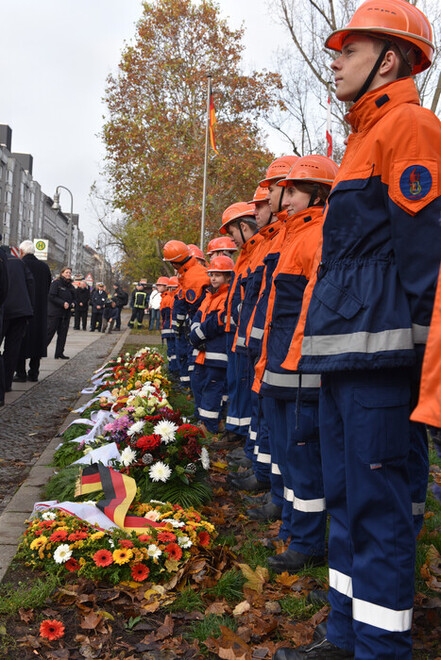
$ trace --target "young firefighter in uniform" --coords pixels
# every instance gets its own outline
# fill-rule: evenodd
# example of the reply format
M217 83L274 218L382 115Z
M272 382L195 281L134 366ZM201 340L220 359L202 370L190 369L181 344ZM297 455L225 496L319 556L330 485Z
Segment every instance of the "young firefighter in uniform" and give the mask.
M217 433L225 388L228 357L226 350L226 339L224 319L225 313L225 304L234 263L230 257L224 256L218 256L212 260L207 270L211 284L203 301L194 317L191 328L190 341L198 350L198 354L196 358L194 374L201 384L199 402L199 418L209 432Z
M256 250L263 239L256 232L257 228L253 206L244 202L240 202L231 205L224 211L220 230L222 234L229 234L240 251L239 256L236 262L227 298L226 307L225 330L227 334L227 348L228 358L227 375L228 411L223 438L227 441L245 441L251 419L251 384L248 377L246 356L236 354L232 351L242 298L241 280L249 269L253 270Z
M178 272L178 276L181 292L174 304L173 311L175 315L175 332L177 332L177 340L176 344L182 352L186 351L187 357L187 376L190 380L189 371L194 369L194 359L192 355L193 349L188 339L191 322L205 295L206 288L209 284L209 279L205 267L201 265L196 258L192 256L187 245L181 241L171 240L163 248L164 260L170 262ZM199 383L194 380L191 384L196 401L198 397ZM181 371L181 382L184 382Z
M430 321L441 255L441 193L441 124L432 112L421 107L412 76L430 67L433 51L431 27L423 13L403 0L368 0L359 7L347 27L332 34L325 45L342 53L332 62L338 99L354 103L347 117L353 130L327 206L321 260L314 285L304 295L304 305L285 367L322 375L320 395L320 434L326 502L331 518L329 541L329 599L331 606L326 639L309 647L279 650L274 657L278 660L353 658L360 660L410 660L412 656L411 630L414 589L415 540L412 501L416 473L409 474L409 451L418 447L425 463L425 449L417 433L412 433L409 418L414 398L425 338Z
M233 240L228 236L223 236L214 238L210 241L207 247L207 253L210 258L210 260L217 256L228 256L232 258L235 252L237 252L237 248Z
M247 330L250 320L254 313L264 277L268 255L279 251L286 213L282 211L281 204L283 190L277 188L277 205L270 201L269 189L275 187L276 183L288 173L293 163L297 160L297 156L284 156L273 161L267 171L265 178L259 185L251 202L254 206L257 226L263 241L259 247L260 259L256 268L244 281L243 299L234 347L235 352L246 354L249 373L249 381L252 385L254 378L254 365L258 355L250 355L247 337ZM232 482L233 487L253 491L267 489L271 482L271 459L268 447L268 424L266 418L273 414L267 405L265 410L260 397L251 391L252 411L249 432L245 448L246 457L251 461L252 469L249 474ZM243 459L239 464L246 465Z
M169 283L167 287L167 293L168 297L166 300L167 307L164 307L162 316L163 324L163 328L162 333L166 332L167 350L167 354L169 362L169 372L175 377L179 379L179 369L176 352L176 339L172 324L173 307L178 287L178 279L175 275L169 278Z
M323 207L339 167L331 160L323 156L306 156L297 160L284 180L278 182L278 186L284 187L283 206L288 213L283 243L277 265L273 273L260 359L256 365L253 389L262 395L274 399L273 416L269 438L270 454L281 471L284 493L283 512L284 528L290 537L290 544L286 551L269 559L269 566L277 572L296 572L308 564L323 564L325 550L326 512L320 454L318 418L318 400L320 381L319 375L299 375L280 366L287 354L301 308L304 290L312 274L314 259L321 237L323 221ZM262 510L271 509L271 504L267 504Z

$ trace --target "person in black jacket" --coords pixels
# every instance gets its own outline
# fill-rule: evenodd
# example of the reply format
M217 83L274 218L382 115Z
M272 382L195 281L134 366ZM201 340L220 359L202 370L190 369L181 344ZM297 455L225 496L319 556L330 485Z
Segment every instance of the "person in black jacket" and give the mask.
M47 356L47 324L48 294L52 279L50 269L46 262L35 258L35 247L33 241L25 240L19 245L20 257L34 278L35 293L34 310L34 315L29 321L24 339L21 344L20 353L16 368L15 382L38 381L40 362L41 358ZM29 371L26 375L26 361L29 357Z
M75 289L71 283L72 275L71 267L63 267L58 278L53 281L49 289L48 304L48 317L47 340L47 345L49 345L56 331L57 333L57 341L55 351L55 359L70 359L63 354L68 331L71 312L71 309L75 307Z
M9 284L6 255L4 251L0 249L0 330L2 327L3 321L4 305L7 296ZM4 406L4 367L3 356L0 354L0 407ZM0 235L0 242L1 240L1 233Z
M108 295L104 288L104 283L98 281L97 288L93 290L91 296L90 301L92 306L91 323L90 331L92 332L96 330L101 331L103 315L104 309L107 301Z
M4 312L0 343L4 340L3 358L4 364L4 390L7 392L11 390L13 376L16 368L22 341L25 335L28 322L33 315L33 311L35 292L33 276L23 262L9 252L9 248L2 245L1 249L6 253L6 261L9 284L8 293L4 305ZM5 397L0 391L0 400Z
M124 306L128 304L128 293L120 287L118 283L113 284L114 291L112 299L116 304L117 311L117 315L115 321L115 330L120 330L121 326L121 311Z
M81 280L75 291L75 300L76 304L75 309L75 314L74 329L80 330L80 322L83 330L87 330L87 323L88 309L90 297L90 292L86 280Z

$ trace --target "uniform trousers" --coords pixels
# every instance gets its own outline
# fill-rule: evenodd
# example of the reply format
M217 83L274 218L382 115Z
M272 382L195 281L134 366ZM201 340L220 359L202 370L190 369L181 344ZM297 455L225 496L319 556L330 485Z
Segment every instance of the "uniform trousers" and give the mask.
M409 368L323 373L320 395L320 432L326 500L331 519L329 538L329 599L331 606L327 629L327 638L336 645L353 652L357 660L411 660L411 627L414 590L415 539L412 512L412 490L409 478L411 376Z
M265 396L259 396L259 413L256 444L257 452L255 452L256 462L256 467L254 468L254 458L253 461L253 468L255 469L256 478L260 481L269 479L271 486L271 499L274 504L283 508L283 482L280 469L271 454L271 434L275 433L274 429L275 409L275 399ZM270 460L269 466L267 460L268 455ZM287 538L287 534L283 538Z
M188 342L185 336L186 335L182 333L175 336L175 341L177 364L179 371L180 378L180 382L186 387L190 387L190 377L188 371Z
M227 333L227 351L228 357L227 376L228 398L228 410L225 427L227 431L231 431L247 438L249 426L251 421L251 386L249 377L248 360L248 355L230 351L234 338L234 333Z
M179 370L178 369L176 353L176 340L174 335L166 335L167 348L168 368L170 373L176 374Z
M79 330L81 325L83 330L86 330L87 326L87 322L88 310L87 306L85 307L81 307L77 304L75 308L74 324L74 328Z
M226 368L201 365L195 364L195 372L198 367L202 367L201 372L201 387L199 405L199 417L209 431L213 433L217 433L223 404L223 397L225 388L226 374Z
M60 316L61 317L48 316L48 326L47 345L49 345L56 332L57 334L57 338L55 350L55 358L59 358L63 355L70 321L70 315Z
M4 384L6 391L10 390L12 385L13 376L16 369L20 353L21 345L27 329L28 321L27 317L17 317L19 318L5 319L3 321L0 343L4 340L3 353L4 375Z
M283 483L282 534L286 534L289 528L290 549L312 556L322 556L324 552L326 525L326 511L320 451L318 405L318 401L297 401L275 399L274 410L274 432L270 436L271 455L280 470Z
M103 313L103 311L99 310L93 310L91 316L91 331L95 331L96 329L100 332L102 327Z

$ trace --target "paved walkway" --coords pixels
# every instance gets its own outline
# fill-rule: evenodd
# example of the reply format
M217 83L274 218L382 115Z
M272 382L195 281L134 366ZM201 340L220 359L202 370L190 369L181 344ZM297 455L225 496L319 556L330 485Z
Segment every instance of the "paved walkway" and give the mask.
M10 492L5 493L6 507L0 517L0 581L2 580L16 552L19 539L25 528L24 522L31 512L35 502L41 499L42 489L55 470L50 466L55 450L60 441L54 434L79 415L71 413L62 421L70 405L76 401L79 389L85 386L93 371L115 354L120 352L129 335L129 329L107 335L69 329L65 352L71 360L54 360L54 344L49 345L49 357L42 360L39 383L14 383L12 392L6 394L5 405L0 411L0 437L1 451L0 468L5 470L5 482ZM19 485L21 479L14 480L14 476L20 468L25 474L30 470L26 480L14 494L13 484ZM44 439L45 424L50 426L49 440ZM90 399L90 395L83 395L78 402L83 403ZM41 438L43 438L45 447L41 454ZM60 417L60 401L65 411ZM48 422L52 414L52 427Z

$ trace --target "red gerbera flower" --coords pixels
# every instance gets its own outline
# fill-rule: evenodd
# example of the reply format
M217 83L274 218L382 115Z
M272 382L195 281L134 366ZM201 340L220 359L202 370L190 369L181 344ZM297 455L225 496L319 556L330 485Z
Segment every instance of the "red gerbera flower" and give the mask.
M79 563L76 559L71 557L64 565L67 570L71 572L75 572L76 571L80 568L80 564Z
M161 437L157 434L148 435L142 436L138 439L136 443L136 447L144 451L152 450L158 447L161 443Z
M77 531L70 534L69 533L68 539L69 541L74 542L79 540L86 539L88 536L87 532Z
M67 531L65 530L59 529L52 533L49 539L50 542L56 542L63 541L67 539Z
M113 558L111 552L105 549L100 549L93 555L93 559L96 565L100 567L104 567L109 565L113 563Z
M40 636L46 638L51 641L58 639L64 636L65 628L62 622L54 619L52 620L47 619L43 621L40 625Z
M131 575L133 579L133 580L141 582L145 580L148 576L150 571L148 567L142 563L138 563L138 564L133 565L131 569Z
M179 560L182 556L182 550L178 544L174 543L170 543L165 547L164 552L168 555L169 559L175 560Z
M209 545L210 541L210 536L208 532L206 531L202 531L197 534L199 543L202 547L206 547Z
M138 540L143 543L146 543L152 540L152 535L142 534L138 536Z
M134 547L133 546L133 542L127 539L120 539L119 541L119 545L123 547L130 548Z
M161 541L165 542L169 542L176 541L176 535L170 532L162 532L158 533L157 538Z

